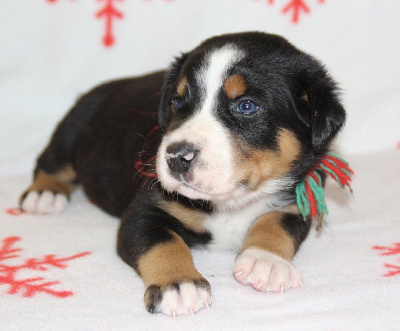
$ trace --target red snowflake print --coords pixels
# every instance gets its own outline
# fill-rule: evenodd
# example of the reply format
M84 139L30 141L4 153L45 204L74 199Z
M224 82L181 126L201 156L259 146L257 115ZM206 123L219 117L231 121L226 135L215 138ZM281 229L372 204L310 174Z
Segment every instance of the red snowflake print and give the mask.
M59 281L47 281L42 277L28 278L22 279L18 277L18 273L23 270L34 270L40 272L45 272L51 267L62 269L68 268L66 262L88 255L91 252L84 252L69 257L59 258L55 257L55 255L46 255L41 258L30 258L19 264L5 264L3 261L15 259L20 257L21 248L15 248L14 244L22 239L18 237L14 236L3 239L2 244L0 247L0 286L4 285L8 287L8 294L21 294L25 297L31 297L38 293L43 293L60 298L64 298L73 295L73 292L69 291L60 291L53 288L53 286L59 284Z
M307 14L311 12L310 7L306 0L288 0L290 1L286 1L286 2L282 8L282 13L285 14L289 14L291 17L291 21L295 24L299 22L300 18L300 14L304 13ZM273 0L266 0L266 3L270 5L275 5L275 1ZM322 4L326 1L324 0L316 0L318 4ZM253 0L256 1L260 1L258 0Z
M9 208L5 210L7 214L14 216L18 216L21 215L26 214L26 212L17 207L12 207L14 208Z
M98 0L105 2L105 6L99 11L96 14L96 18L100 18L104 17L105 21L105 34L103 38L103 44L108 47L113 45L114 43L114 38L112 30L113 26L113 23L114 19L122 19L124 14L115 8L114 3L116 1L124 1L122 0Z
M109 47L113 46L115 42L115 39L113 31L114 23L117 20L124 18L123 12L117 8L116 3L125 1L123 0L96 0L102 3L101 8L94 14L97 19L104 19L104 35L102 41L104 46ZM49 3L55 3L59 0L45 0ZM163 0L166 2L172 2L175 0ZM145 0L144 1L149 2L152 0ZM75 1L71 0L69 1Z
M385 256L389 255L393 255L400 254L400 243L396 243L392 246L394 247L378 246L373 246L372 249L384 251L379 255Z
M389 256L396 255L400 254L400 243L396 243L392 245L394 246L373 246L371 249L383 251L379 254L382 256ZM390 270L386 274L382 275L386 277L391 277L396 275L400 275L400 265L397 265L386 263L385 262L384 267Z
M108 47L112 46L114 44L115 40L113 33L113 24L115 19L123 19L123 13L115 7L115 3L125 1L123 0L96 0L103 3L103 5L100 10L95 13L95 17L99 19L104 19L105 25L105 32L103 38L103 44ZM57 0L47 0L47 2L52 3L59 1Z
M383 276L387 277L391 277L396 275L400 275L400 265L385 264L384 267L393 270L389 271L385 274Z

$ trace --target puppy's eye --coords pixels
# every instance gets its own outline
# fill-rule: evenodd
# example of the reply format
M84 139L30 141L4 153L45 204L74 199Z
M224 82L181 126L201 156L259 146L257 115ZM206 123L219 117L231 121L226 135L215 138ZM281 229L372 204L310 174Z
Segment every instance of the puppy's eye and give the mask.
M178 109L182 107L182 100L179 98L176 97L172 99L171 102L172 106L176 109Z
M250 100L244 100L246 101L242 101L237 107L237 111L243 114L248 115L253 113L257 111L260 107L254 102Z

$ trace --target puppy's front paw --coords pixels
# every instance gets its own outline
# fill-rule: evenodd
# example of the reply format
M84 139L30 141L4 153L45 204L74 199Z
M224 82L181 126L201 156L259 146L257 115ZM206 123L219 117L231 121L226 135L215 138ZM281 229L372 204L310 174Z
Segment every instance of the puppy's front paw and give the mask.
M25 211L29 213L36 214L45 214L58 213L62 211L66 206L68 202L68 199L66 195L61 193L54 193L50 191L28 191L21 196L20 203L20 208Z
M168 316L173 316L194 314L201 309L206 308L208 309L212 302L211 295L211 288L209 282L203 279L184 282L174 283L164 286L150 285L145 292L144 298L146 309L151 313L155 313L160 312Z
M237 281L244 285L250 285L258 291L264 292L268 291L281 293L291 288L303 287L301 277L298 271L291 263L276 255L264 250L252 248L246 250L237 257L234 268L234 275Z

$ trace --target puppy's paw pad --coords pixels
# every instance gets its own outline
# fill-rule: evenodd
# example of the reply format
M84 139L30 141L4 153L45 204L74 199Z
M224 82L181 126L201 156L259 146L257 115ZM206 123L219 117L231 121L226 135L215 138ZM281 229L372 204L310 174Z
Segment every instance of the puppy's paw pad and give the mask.
M303 287L301 277L298 271L291 263L272 253L263 250L250 248L252 249L247 249L237 257L234 268L234 275L237 280L244 285L250 285L255 289L262 292L268 291L281 293L291 288Z
M48 191L38 192L40 191L30 191L22 196L21 201L21 209L29 213L36 214L43 214L60 213L65 208L68 203L68 199L66 195L59 193L55 193Z
M171 284L163 287L152 285L147 288L145 295L145 302L146 308L149 312L154 313L160 312L168 316L174 317L181 315L192 315L204 308L209 308L212 302L211 295L211 289L209 283L204 279Z

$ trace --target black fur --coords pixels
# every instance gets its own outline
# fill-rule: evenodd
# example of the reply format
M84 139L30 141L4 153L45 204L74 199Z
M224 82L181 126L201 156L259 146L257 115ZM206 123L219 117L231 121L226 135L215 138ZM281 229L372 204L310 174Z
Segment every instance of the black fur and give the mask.
M297 182L301 180L312 165L316 163L344 124L345 112L339 100L337 87L324 68L316 59L302 52L281 37L273 35L254 32L248 33L224 35L207 40L192 51L177 58L167 73L159 72L145 76L106 83L96 88L79 99L77 103L58 126L48 146L39 158L35 172L42 170L50 174L55 173L69 163L77 171L77 182L81 183L89 199L105 211L122 219L118 237L118 252L122 259L138 271L138 259L155 245L173 240L172 232L178 234L189 247L207 244L213 239L209 232L196 232L188 228L179 220L165 212L160 206L160 201L177 201L187 208L209 215L216 212L212 201L191 200L174 192L166 193L156 178L143 176L143 168L155 175L154 164L141 164L156 154L162 135L158 132L149 137L148 133L159 125L163 131L168 132L176 129L192 116L202 95L202 88L195 79L195 74L209 52L227 44L232 44L245 51L245 56L230 70L229 75L237 73L244 77L247 87L245 100L251 98L262 108L254 114L245 116L235 111L242 98L231 100L221 91L215 112L218 119L234 136L238 136L252 148L277 150L277 134L283 127L293 132L301 145L301 150L289 174ZM303 221L299 216L288 214L282 220L281 225L293 239L296 250L307 235L311 221ZM183 76L187 77L188 85L180 110L173 109L172 98L180 98L176 91L178 82ZM149 286L148 291L150 298L147 308L150 312L155 312L162 296L160 286ZM295 202L294 184L291 188L282 190L280 198L287 203ZM196 286L210 286L206 281L201 280Z
M88 103L92 102L97 106L91 111L96 114L96 118L90 118L90 123L86 119L87 113L86 103L78 102L76 107L68 115L61 125L67 127L71 132L66 135L76 137L67 146L75 152L69 159L78 174L78 178L91 201L110 214L120 217L139 190L144 184L134 166L138 159L138 154L145 143L154 149L146 152L155 155L158 143L150 144L146 141L146 135L157 125L156 114L160 98L160 92L165 73L160 72L138 78L114 82L103 85L104 92L98 96L96 89L81 99ZM162 137L158 134L151 138L159 141ZM54 149L62 153L63 149L58 146ZM79 126L76 130L72 125ZM59 135L56 130L55 136Z
M126 263L132 266L139 273L137 266L137 262L140 256L159 243L167 242L173 239L171 231L179 235L185 242L190 247L207 244L211 239L210 233L206 232L201 233L192 231L184 226L184 224L174 217L168 214L156 205L161 198L161 192L151 191L143 191L131 204L127 209L122 218L118 236L118 253Z
M296 252L306 237L310 229L311 225L311 219L304 220L301 215L291 214L285 214L281 222L284 229L293 237L294 241L294 247Z

